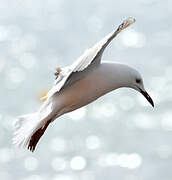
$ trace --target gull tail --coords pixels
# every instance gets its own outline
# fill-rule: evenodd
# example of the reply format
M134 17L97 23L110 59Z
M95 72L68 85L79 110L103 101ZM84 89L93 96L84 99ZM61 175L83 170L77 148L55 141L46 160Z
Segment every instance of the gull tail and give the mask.
M39 140L44 133L46 129L51 121L51 120L42 119L39 117L41 117L39 112L36 112L36 113L25 115L18 117L15 123L14 124L14 131L13 144L18 145L16 146L27 148L31 151L33 152Z
M19 116L16 120L14 124L14 129L13 144L20 147L26 148L33 152L34 151L37 144L41 137L44 133L48 126L56 117L56 111L57 107L56 104L58 103L54 103L51 98L48 102L48 100L44 102L38 111L32 114L22 115L24 116Z

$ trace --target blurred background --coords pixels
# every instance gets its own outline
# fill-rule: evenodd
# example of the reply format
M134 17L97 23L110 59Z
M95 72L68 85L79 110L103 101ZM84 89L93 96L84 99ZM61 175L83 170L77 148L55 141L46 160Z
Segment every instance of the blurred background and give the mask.
M0 102L0 179L5 180L104 180L120 179L125 180L172 180L172 114L171 110L172 98L172 62L171 58L172 40L172 0L132 0L128 1L122 0L89 0L85 1L75 0L70 1L64 0L0 0L0 81L1 85ZM89 105L59 118L50 126L40 141L34 153L14 147L11 142L13 130L12 124L16 116L36 111L41 105L39 98L47 89L51 88L54 78L53 74L56 66L62 66L69 65L89 47L113 30L127 17L136 17L136 23L118 36L110 45L104 53L103 59L127 64L139 70L144 78L145 87L155 101L155 109L151 107L141 94L129 89L122 89L112 92Z

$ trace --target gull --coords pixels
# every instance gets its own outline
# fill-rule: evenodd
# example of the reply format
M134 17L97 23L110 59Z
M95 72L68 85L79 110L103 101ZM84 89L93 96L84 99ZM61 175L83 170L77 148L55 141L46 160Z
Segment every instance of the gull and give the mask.
M33 152L35 149L38 142L51 122L62 115L75 110L89 104L104 95L111 91L124 87L131 88L139 92L147 99L150 104L154 107L154 103L152 99L146 91L144 87L143 79L138 71L128 65L111 62L101 62L102 56L105 49L114 38L123 30L135 22L135 18L128 18L119 25L117 29L113 31L92 47L86 50L72 65L62 68L58 67L55 74L56 78L52 87L45 97L43 99L45 100L37 112L17 117L14 125L14 129L13 144L14 144L20 147L26 148Z

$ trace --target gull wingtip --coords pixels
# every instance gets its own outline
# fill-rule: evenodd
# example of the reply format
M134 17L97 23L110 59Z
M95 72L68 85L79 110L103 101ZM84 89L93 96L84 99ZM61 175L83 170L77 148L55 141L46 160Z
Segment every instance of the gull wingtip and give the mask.
M122 23L118 28L118 30L119 32L125 29L131 25L136 21L135 18L131 17L128 18L122 22Z
M130 17L126 20L131 24L135 23L136 19L132 17Z

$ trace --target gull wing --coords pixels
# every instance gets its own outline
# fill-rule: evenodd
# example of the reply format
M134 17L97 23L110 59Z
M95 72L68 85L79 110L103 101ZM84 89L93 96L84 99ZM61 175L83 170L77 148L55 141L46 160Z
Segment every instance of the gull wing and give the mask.
M110 33L92 47L88 49L71 65L61 69L61 70L58 74L58 76L54 83L54 85L47 95L48 99L50 97L57 92L59 92L62 88L63 87L70 82L74 82L74 80L76 80L80 79L75 77L81 73L77 73L77 72L81 72L87 69L88 69L89 66L93 65L95 66L100 64L102 55L104 51L107 46L112 40L118 34L124 29L135 22L135 19L133 18L128 18L127 20L123 21L124 22L120 25L118 27L116 30ZM71 81L71 79L74 75L75 79Z

